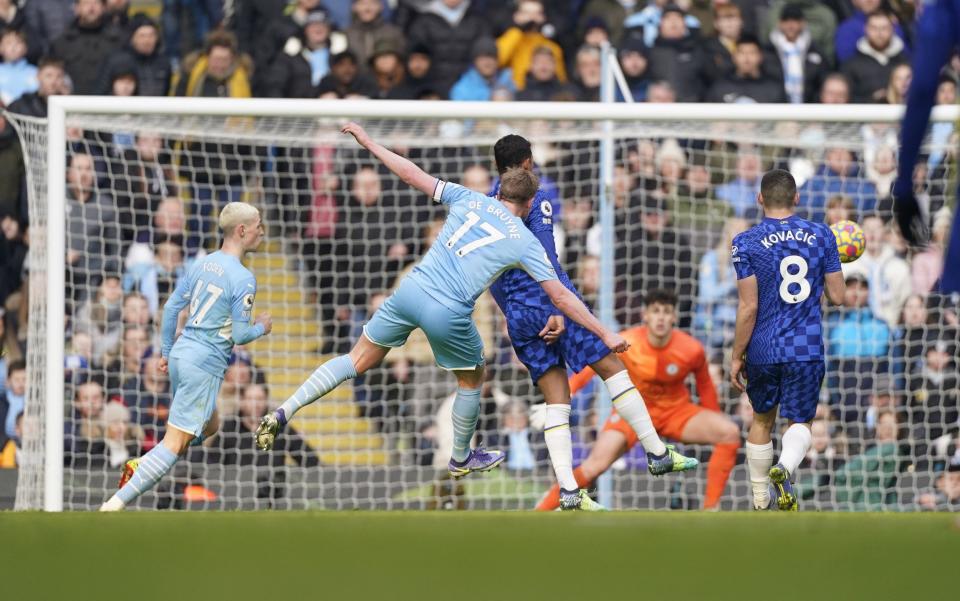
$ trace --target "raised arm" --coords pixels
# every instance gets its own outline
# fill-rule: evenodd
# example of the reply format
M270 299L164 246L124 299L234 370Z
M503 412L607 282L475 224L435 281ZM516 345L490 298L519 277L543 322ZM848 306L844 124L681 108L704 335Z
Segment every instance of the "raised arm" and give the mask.
M556 279L540 281L542 287L554 305L567 316L602 339L604 343L611 351L619 353L627 350L630 346L623 337L603 326L582 302Z
M438 179L426 173L411 161L391 151L372 140L362 127L355 123L350 122L340 132L352 135L360 145L366 149L385 165L390 171L398 176L404 182L418 190L432 197L437 185Z
M746 388L740 380L740 373L744 366L743 358L755 327L758 307L758 289L756 276L752 275L741 279L737 283L739 300L736 318L734 346L732 350L731 375L731 382L742 393Z

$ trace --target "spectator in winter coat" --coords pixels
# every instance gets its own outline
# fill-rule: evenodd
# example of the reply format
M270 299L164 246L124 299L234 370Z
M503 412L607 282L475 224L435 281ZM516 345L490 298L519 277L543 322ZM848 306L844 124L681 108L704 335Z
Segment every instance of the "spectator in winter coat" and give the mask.
M413 45L421 44L430 48L432 53L434 74L437 82L437 91L446 96L451 86L469 68L473 45L478 38L490 36L490 30L484 18L470 11L471 0L432 0L411 25L408 34L409 42Z
M81 300L90 288L98 284L103 273L117 268L112 258L118 256L120 245L119 227L115 205L111 199L99 193L95 188L94 158L88 154L76 153L69 156L66 205L67 215L67 260L68 280L74 282L74 300Z
M648 88L650 82L647 75L649 66L648 50L639 38L629 38L623 42L620 49L619 56L620 65L624 75L626 82L635 102L642 102L647 100ZM618 86L616 96L617 101L625 100Z
M824 220L826 202L829 197L839 194L851 197L860 213L871 211L875 208L877 191L873 183L866 179L859 163L855 161L851 152L845 148L830 148L826 150L823 164L818 167L815 174L800 189L800 203L798 213L811 220L819 222Z
M763 53L757 38L742 36L737 45L734 55L735 72L714 84L707 95L708 102L742 103L746 102L769 103L783 102L785 98L783 86L780 81L767 76L763 69Z
M406 74L404 80L391 94L391 99L402 99L411 100L438 93L438 85L432 69L432 51L424 45L414 45L409 50L406 61Z
M500 70L498 66L498 51L496 43L490 38L481 38L474 44L473 53L473 65L453 86L450 93L450 100L467 101L486 101L490 100L493 89L499 87L513 90L513 74L509 68Z
M819 90L818 102L822 104L846 104L850 102L850 84L846 76L840 73L833 73L826 76Z
M370 74L377 87L377 93L374 98L386 99L391 97L396 89L403 83L405 77L402 50L393 40L385 39L378 42L370 59Z
M252 149L247 145L215 141L192 141L186 144L188 158L181 163L181 169L189 173L193 186L193 205L188 229L187 252L192 256L215 238L213 217L215 207L240 199L243 190L244 172L252 168ZM204 53L187 57L183 62L183 69L174 85L176 97L249 98L251 94L249 57L238 55L236 38L229 32L216 30L207 37Z
M619 44L623 40L624 22L630 12L641 9L644 3L640 0L588 0L580 11L577 27L577 39L584 39L588 23L596 22L596 19L602 19L607 26L611 44L619 48Z
M735 179L716 188L716 198L729 204L736 216L743 217L750 211L756 208L756 197L760 190L760 181L763 174L762 160L758 151L744 148L740 152L737 158Z
M865 35L866 25L868 15L880 10L883 4L883 0L850 0L855 10L854 14L838 25L835 35L835 51L838 62L842 63L854 57L857 53L859 40ZM899 23L894 23L894 34L902 41L906 40L903 29Z
M707 67L699 41L690 33L684 19L686 14L674 5L669 5L664 8L660 21L660 33L649 53L649 78L653 81L665 81L671 84L678 102L699 102L704 93L703 73Z
M715 35L704 40L703 45L706 67L705 77L711 85L721 78L733 74L735 70L733 56L738 41L743 33L743 21L740 10L736 4L718 4L714 9L714 24L716 31Z
M867 18L866 33L857 43L857 53L842 64L841 71L847 76L851 83L853 101L864 103L884 102L891 71L895 66L907 60L905 46L902 40L894 35L893 21L889 14L876 11Z
M648 5L639 12L635 12L624 20L625 36L641 36L645 44L649 47L653 47L656 41L663 33L661 26L663 17L671 12L680 16L686 29L699 33L700 23L696 18L688 14L678 4L669 2L669 0L649 0Z
M36 46L40 57L48 55L54 40L58 39L70 25L74 15L74 8L75 0L29 0L23 8L28 34L31 39L31 44Z
M316 10L324 10L320 8L321 0L296 0L282 15L265 24L265 29L254 36L252 57L257 72L262 72L269 68L290 39L298 37L301 33L309 14Z
M567 80L562 49L557 43L549 39L540 32L547 20L543 3L539 0L520 0L513 15L513 24L497 40L500 67L510 68L513 73L516 89L522 90L526 83L526 73L528 72L534 51L542 47L548 48L553 54L557 67L557 77L562 83Z
M601 54L599 48L585 44L578 51L575 58L574 87L577 100L583 102L598 102L602 75L601 70Z
M561 95L566 94L573 96L575 93L569 85L561 82L558 77L556 60L551 49L543 47L536 50L532 58L524 89L516 95L516 99L522 101L549 101Z
M317 87L321 80L330 72L330 58L329 39L331 31L327 13L321 9L308 13L301 35L289 39L269 69L258 76L261 87L261 94L268 97L289 98L313 98L317 96Z
M781 14L786 7L791 4L801 9L811 35L812 41L827 57L834 57L834 38L837 22L837 15L831 8L830 3L826 3L821 0L760 0L754 4L770 4L767 10L760 9L766 15L766 21L761 24L761 29L757 37L764 40L769 39L769 34L778 28Z
M36 92L24 94L16 101L9 106L10 112L36 117L47 117L47 98L52 95L68 94L63 62L55 59L43 59L38 66L37 73L38 88Z
M393 43L395 48L403 48L405 43L403 32L396 25L384 21L382 14L383 10L382 0L352 0L352 11L353 17L351 25L346 29L346 36L349 50L356 56L360 70L364 73L368 72L369 61L373 54L376 43L383 40L388 40Z
M161 53L160 34L157 24L147 16L141 14L134 17L130 23L130 36L127 46L122 50L107 57L101 72L100 89L102 94L109 94L109 79L119 64L133 64L137 82L137 96L165 96L169 95L172 74L169 60Z
M861 454L850 458L847 463L838 469L834 477L836 501L842 508L850 510L881 510L895 505L897 476L902 458L898 442L899 423L895 412L885 411L879 414L875 442Z
M867 279L870 289L869 305L875 315L886 322L891 328L897 325L904 304L911 293L912 286L910 265L898 255L888 239L892 232L878 215L869 215L861 219L866 241L866 250L859 260L843 265L845 277L858 274Z
M829 314L827 321L827 354L832 360L854 358L887 357L890 339L890 330L885 322L878 318L869 308L870 285L867 279L858 273L845 278L846 288L842 310Z
M360 96L370 98L375 97L378 92L376 83L367 76L360 74L356 59L349 50L332 56L330 62L331 72L320 81L317 92L321 98L343 98Z
M97 83L100 70L105 60L123 46L123 32L105 21L103 0L76 0L74 8L75 20L52 45L50 55L64 62L66 72L72 80L72 93L81 95L98 93Z
M24 34L20 31L9 29L0 34L0 56L4 60L0 65L0 99L5 105L9 105L26 93L34 92L38 89L37 74L37 68L26 60L27 46Z
M785 91L789 102L796 104L814 101L830 68L829 59L814 43L810 32L807 26L802 7L797 4L787 4L781 13L777 28L770 35L770 43L779 61Z

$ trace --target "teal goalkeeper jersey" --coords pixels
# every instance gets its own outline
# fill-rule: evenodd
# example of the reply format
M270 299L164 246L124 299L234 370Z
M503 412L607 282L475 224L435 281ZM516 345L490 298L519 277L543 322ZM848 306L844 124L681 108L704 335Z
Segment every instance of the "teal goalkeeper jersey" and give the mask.
M505 270L513 268L522 269L538 282L559 279L542 245L524 225L522 219L516 217L498 200L470 190L453 183L438 180L433 199L448 206L449 213L439 237L410 275L431 297L454 311L471 310L477 298Z
M263 335L262 324L250 325L251 313L256 293L256 281L252 273L234 256L218 251L194 262L188 271L178 282L175 290L164 307L162 329L162 356L168 357L172 351L181 357L188 357L193 364L207 372L222 377L235 344L245 344ZM177 317L182 309L189 304L188 317L181 336L174 344Z

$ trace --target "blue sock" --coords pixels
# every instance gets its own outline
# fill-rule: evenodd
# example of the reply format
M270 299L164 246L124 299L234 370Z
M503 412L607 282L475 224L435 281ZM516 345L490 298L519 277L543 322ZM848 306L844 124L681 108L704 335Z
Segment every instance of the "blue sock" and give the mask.
M470 442L476 430L480 409L480 403L481 389L466 389L458 387L453 407L452 418L454 430L454 442L452 456L455 461L462 462L468 457L470 450Z
M288 399L279 407L285 421L293 417L294 413L304 406L309 404L324 396L345 380L357 377L356 370L351 359L348 355L342 355L328 361L315 370L303 385Z
M131 478L115 495L126 505L155 486L160 479L169 472L178 459L176 454L169 450L163 444L159 444L140 459L139 467Z

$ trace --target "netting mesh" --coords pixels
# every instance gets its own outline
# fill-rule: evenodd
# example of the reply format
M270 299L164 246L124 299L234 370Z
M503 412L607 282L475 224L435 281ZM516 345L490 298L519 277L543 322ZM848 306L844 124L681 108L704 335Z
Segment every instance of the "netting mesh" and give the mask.
M30 165L26 175L29 188L28 207L31 216L30 231L30 249L26 266L29 272L25 287L20 293L26 299L29 318L26 322L28 343L26 357L29 400L25 402L22 426L22 451L18 458L19 469L15 509L36 509L43 506L45 420L45 406L46 326L46 236L47 214L46 145L47 129L45 120L21 117L11 121L19 134L25 154L25 162Z
M160 310L186 266L220 244L214 226L217 208L234 199L254 203L266 217L268 240L246 261L260 283L255 311L270 311L276 323L272 335L235 351L218 399L222 433L179 463L170 477L138 502L140 508L530 508L553 480L542 435L530 427L526 408L542 399L511 349L501 313L485 294L474 314L483 339L489 374L477 438L508 450L503 470L457 484L444 476L452 440L450 415L455 379L435 365L425 338L416 335L383 364L301 411L272 453L255 452L252 434L260 415L289 396L320 362L350 349L370 315L431 245L444 211L391 175L350 139L338 134L340 119L76 115L68 116L67 273L65 508L94 508L110 494L122 462L151 448L162 438L169 409L169 384L157 368ZM938 503L938 473L957 450L957 299L931 294L939 250L911 256L886 223L895 164L896 124L736 122L618 122L614 132L615 316L623 327L640 324L642 294L654 287L674 288L680 296L679 326L704 343L723 410L744 429L752 418L748 403L731 392L724 370L733 334L736 292L728 241L758 218L754 202L762 172L775 166L791 169L801 185L801 213L831 223L847 217L864 222L870 243L882 253L849 267L869 279L871 292L827 313L828 369L811 452L800 470L803 503L819 509L916 509ZM598 221L601 125L590 121L379 121L363 123L374 138L416 162L430 174L488 193L494 180L491 145L504 133L520 133L533 141L534 159L553 205L559 258L588 302L597 302L601 237ZM31 248L30 383L26 416L37 424L25 438L18 507L37 507L42 494L43 340L42 282L46 171L43 125L19 119L31 176ZM636 447L614 465L616 508L700 508L707 470L661 481L647 477L642 449ZM917 179L930 216L943 216L956 140L948 147L929 147ZM593 386L573 397L575 463L584 460L596 435ZM741 453L722 500L722 508L748 509L751 495ZM686 447L706 461L711 447Z

